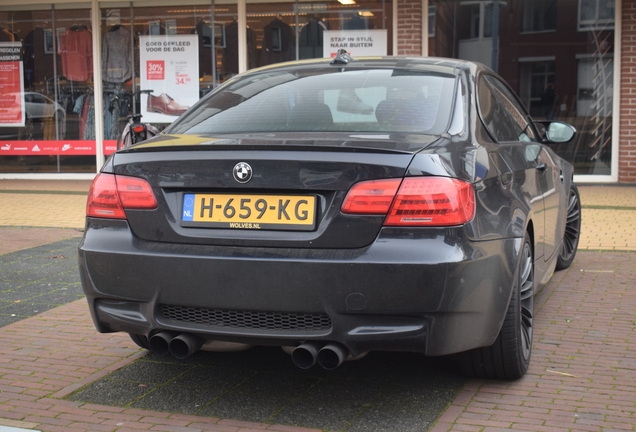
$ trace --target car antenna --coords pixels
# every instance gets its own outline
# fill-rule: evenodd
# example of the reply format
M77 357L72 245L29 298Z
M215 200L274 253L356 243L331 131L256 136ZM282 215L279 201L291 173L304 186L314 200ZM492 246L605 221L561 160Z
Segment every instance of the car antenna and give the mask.
M329 63L332 65L346 65L352 61L353 59L347 52L345 49L342 48L337 51L335 58Z

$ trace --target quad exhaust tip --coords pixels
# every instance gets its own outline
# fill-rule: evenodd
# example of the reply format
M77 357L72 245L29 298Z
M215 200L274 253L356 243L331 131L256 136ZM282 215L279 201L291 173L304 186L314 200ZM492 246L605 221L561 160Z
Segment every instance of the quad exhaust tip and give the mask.
M349 355L347 348L342 345L338 343L329 343L322 348L318 353L317 357L317 361L319 365L328 370L332 370L338 367L346 360Z
M292 360L296 366L302 369L308 369L313 366L316 362L317 357L318 353L322 346L322 344L315 342L307 342L302 344L296 348L292 352Z
M328 370L333 370L339 366L349 357L349 353L348 349L339 343L333 342L325 345L319 342L305 342L293 350L291 354L292 360L296 366L302 369L308 369L317 363L322 367Z
M204 342L204 340L196 336L185 333L180 334L175 332L167 331L163 331L153 335L149 339L149 347L152 352L159 355L164 356L169 353L179 359L183 359L195 353L200 350Z

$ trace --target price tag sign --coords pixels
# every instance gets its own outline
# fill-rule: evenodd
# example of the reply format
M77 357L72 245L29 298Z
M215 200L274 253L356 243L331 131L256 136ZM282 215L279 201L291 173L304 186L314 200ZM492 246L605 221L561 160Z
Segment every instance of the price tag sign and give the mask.
M165 80L165 60L148 60L146 64L146 71L148 80Z

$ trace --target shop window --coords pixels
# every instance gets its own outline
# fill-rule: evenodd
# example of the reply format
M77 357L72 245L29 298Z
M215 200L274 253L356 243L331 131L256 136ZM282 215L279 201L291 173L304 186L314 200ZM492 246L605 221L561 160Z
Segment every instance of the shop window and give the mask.
M388 55L392 46L390 25L392 21L390 3L379 0L358 1L349 3L332 0L318 3L296 3L287 2L275 3L247 2L248 46L248 68L278 63L290 60L333 57L338 49L346 49L352 56L381 55Z
M96 172L95 115L93 92L93 45L88 5L79 5L75 8L57 10L47 7L24 10L0 11L0 48L4 54L12 54L3 56L0 81L0 136L2 143L0 150L0 172L59 173Z
M615 0L579 0L578 23L578 30L601 30L614 29L615 17Z
M493 2L429 0L429 5L436 7L436 36L429 44L429 51L438 56L448 56L496 66L497 72L518 95L521 102L534 118L559 120L572 124L578 132L572 141L556 145L547 144L559 155L573 164L575 175L617 175L611 169L617 143L612 141L614 126L613 122L614 80L616 35L613 29L616 11L615 0L577 0L573 2L539 0L516 2L500 2L501 13L498 32L498 46L493 50L492 40L487 39L487 6ZM488 104L489 96L479 100L488 122L504 121L503 114L492 110L496 105ZM575 8L571 18L576 19L578 25L568 25L568 17L560 16L557 22L556 13L571 3ZM555 37L548 37L544 34L532 34L552 30Z
M150 6L145 7L102 9L102 68L104 111L104 149L107 154L119 146L131 116L141 114L143 122L162 130L217 85L239 72L238 59L238 29L236 5L208 6L199 5L183 7ZM248 45L254 46L253 38L248 37ZM248 28L248 35L253 32Z
M429 6L428 9L428 36L431 37L435 37L435 14L436 10L435 6Z
M523 13L523 21L522 32L534 32L551 31L556 29L557 14L556 1L554 0L534 0L532 1L524 2Z

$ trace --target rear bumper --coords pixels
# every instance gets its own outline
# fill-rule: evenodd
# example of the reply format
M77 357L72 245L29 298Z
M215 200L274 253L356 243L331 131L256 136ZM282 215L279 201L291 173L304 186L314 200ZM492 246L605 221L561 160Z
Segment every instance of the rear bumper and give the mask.
M266 345L294 345L306 340L337 341L346 346L353 355L372 350L424 352L428 355L443 355L492 344L498 333L509 301L520 239L504 239L480 242L469 242L461 228L437 229L383 229L374 243L363 249L343 250L197 246L147 242L134 237L125 221L88 219L85 234L79 248L80 276L96 328L101 332L121 331L147 336L161 329L192 333L206 339Z

